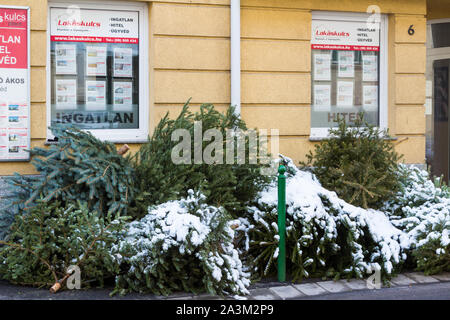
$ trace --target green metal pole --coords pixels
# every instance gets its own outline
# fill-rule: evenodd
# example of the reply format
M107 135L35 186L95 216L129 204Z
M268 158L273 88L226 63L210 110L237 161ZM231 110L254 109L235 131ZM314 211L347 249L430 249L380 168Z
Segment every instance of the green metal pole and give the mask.
M286 279L286 254L285 247L286 225L286 176L283 174L287 171L284 165L280 165L278 171L279 174L278 179L278 219L279 241L278 264L278 281L283 283Z

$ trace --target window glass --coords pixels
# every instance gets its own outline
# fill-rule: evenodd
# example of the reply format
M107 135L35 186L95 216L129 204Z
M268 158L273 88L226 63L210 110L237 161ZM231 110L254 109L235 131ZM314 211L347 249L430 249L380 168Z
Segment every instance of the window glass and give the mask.
M74 124L83 129L138 129L139 123L139 11L81 9L51 8L50 52L51 66L51 123L69 123Z
M311 65L312 70L311 99L311 128L325 128L336 127L339 119L344 118L349 125L354 122L359 115L363 114L366 121L371 124L379 125L379 78L380 48L379 44L380 34L379 27L367 26L366 22L358 22L313 20Z
M431 25L432 31L433 44L434 48L449 47L450 47L450 23L436 23Z

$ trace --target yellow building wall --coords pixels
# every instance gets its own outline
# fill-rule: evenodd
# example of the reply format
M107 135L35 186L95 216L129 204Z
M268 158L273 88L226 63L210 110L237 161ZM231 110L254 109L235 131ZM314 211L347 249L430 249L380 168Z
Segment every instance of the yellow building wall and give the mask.
M425 120L423 106L425 98L425 60L426 0L338 0L321 1L307 0L241 0L241 84L242 116L250 128L280 129L280 152L294 158L296 162L304 159L305 154L315 145L309 140L311 81L310 42L311 10L365 12L369 5L378 5L383 13L389 13L389 126L392 134L399 138L396 142L398 151L405 154L405 161L409 163L423 163L425 155ZM202 103L212 103L222 111L230 104L230 0L165 0L161 1L144 1L149 3L149 122L151 131L166 112L176 116L184 102L191 97L191 104L195 110ZM0 0L1 5L26 5L31 7L31 136L32 146L43 146L46 134L46 44L47 0ZM0 175L9 175L16 171L22 173L34 173L31 163L0 163ZM407 30L412 23L416 31L415 36L409 36ZM132 145L132 150L136 150L139 145Z
M426 0L374 1L347 0L337 1L318 1L242 0L241 26L242 46L242 115L250 127L280 128L280 152L292 157L297 161L305 159L305 155L315 144L309 140L310 125L311 67L310 37L311 11L316 10L360 12L366 12L368 5L379 5L382 14L389 14L389 57L388 76L389 96L388 117L390 133L398 139L394 143L398 152L404 154L404 161L408 163L425 163L425 118L423 105L425 101L426 27ZM415 35L409 36L408 30L410 25L414 25Z
M427 0L427 18L428 20L437 19L450 19L450 1L442 0Z
M422 14L413 15L395 14L390 17L390 29L389 40L390 44L389 67L389 86L390 90L389 97L389 124L390 132L399 140L395 142L397 151L404 155L405 163L425 163L425 81L426 59L426 17ZM407 31L412 24L415 31L414 35L409 35Z

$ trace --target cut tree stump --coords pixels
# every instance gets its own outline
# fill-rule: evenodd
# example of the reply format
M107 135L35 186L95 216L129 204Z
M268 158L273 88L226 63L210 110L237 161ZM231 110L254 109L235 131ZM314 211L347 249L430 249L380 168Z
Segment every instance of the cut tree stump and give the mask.
M128 150L131 148L126 144L122 146L117 152L119 155L123 155L128 152Z
M55 293L59 291L61 289L62 285L67 279L70 275L71 274L66 274L63 278L59 280L50 288L50 292L54 294Z

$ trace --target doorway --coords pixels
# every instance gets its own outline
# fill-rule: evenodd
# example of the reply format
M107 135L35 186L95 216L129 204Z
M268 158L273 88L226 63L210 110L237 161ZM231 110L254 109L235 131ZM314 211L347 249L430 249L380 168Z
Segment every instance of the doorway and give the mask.
M446 181L448 181L449 165L449 123L448 119L449 105L449 81L450 59L446 59L442 60L435 60L433 64L434 80L433 78L434 88L433 93L434 97L433 108L433 119L434 125L433 134L434 138L433 149L433 157L430 164L431 166L432 174L436 176L444 175Z
M450 175L450 128L449 117L450 69L450 20L436 20L428 22L427 63L427 83L425 112L426 116L426 156L432 175L437 176L443 176L445 181L448 182Z

